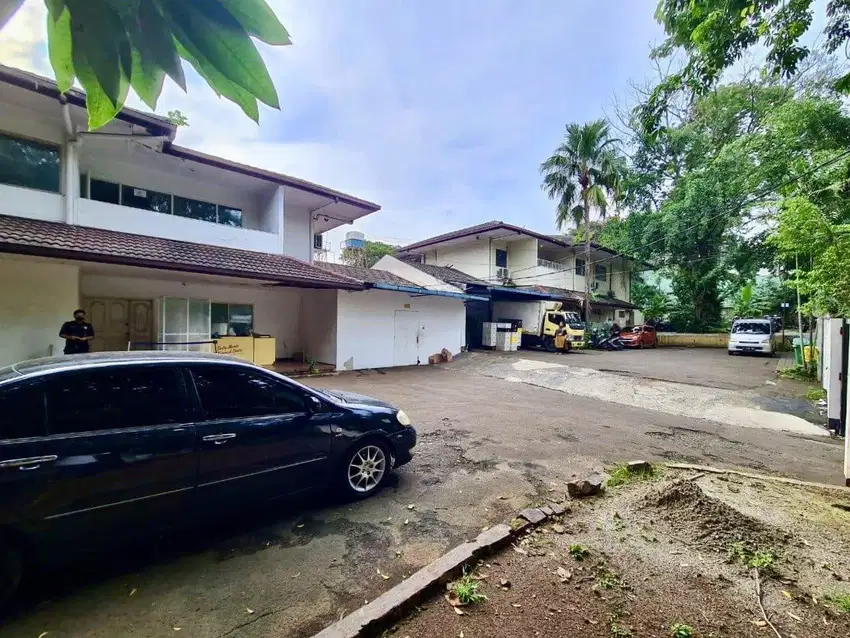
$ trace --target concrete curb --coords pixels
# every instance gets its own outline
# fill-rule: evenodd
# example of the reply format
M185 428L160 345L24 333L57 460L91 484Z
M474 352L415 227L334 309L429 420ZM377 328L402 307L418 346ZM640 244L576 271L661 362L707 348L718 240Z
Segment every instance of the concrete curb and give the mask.
M439 586L451 580L467 564L503 547L532 527L543 523L550 518L564 513L569 508L563 503L551 503L540 508L528 508L523 510L508 524L499 524L480 533L474 541L463 543L412 575L377 598L317 634L312 638L358 638L372 634L390 622L401 617L416 604L426 598Z

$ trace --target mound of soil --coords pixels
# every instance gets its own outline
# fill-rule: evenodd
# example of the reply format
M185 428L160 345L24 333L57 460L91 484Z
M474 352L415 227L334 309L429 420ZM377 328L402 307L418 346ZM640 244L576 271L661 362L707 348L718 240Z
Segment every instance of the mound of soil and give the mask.
M744 514L723 502L708 495L694 481L674 481L645 496L645 505L659 511L659 520L666 525L673 536L687 540L687 544L709 551L726 553L732 543L741 542L752 551L759 549L778 549L787 545L793 536L779 529Z

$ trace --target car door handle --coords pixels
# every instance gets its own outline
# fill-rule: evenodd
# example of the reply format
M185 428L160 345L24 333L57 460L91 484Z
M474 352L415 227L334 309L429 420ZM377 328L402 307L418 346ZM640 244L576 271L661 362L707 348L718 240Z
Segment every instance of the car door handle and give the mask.
M0 460L0 468L16 468L20 471L29 471L37 469L44 463L54 462L58 459L58 455L49 455L47 456L33 457L18 459Z
M209 435L202 437L202 440L206 442L213 442L217 445L220 445L236 437L236 433L223 433L221 434Z

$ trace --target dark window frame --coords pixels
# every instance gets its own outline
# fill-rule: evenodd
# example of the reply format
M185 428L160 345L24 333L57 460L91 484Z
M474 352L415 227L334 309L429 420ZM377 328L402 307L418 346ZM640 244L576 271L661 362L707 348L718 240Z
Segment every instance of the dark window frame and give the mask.
M309 393L261 370L256 370L248 366L224 364L204 363L186 365L187 373L193 388L199 410L198 423L202 423L233 420L268 418L304 414L308 414L310 401ZM278 411L246 414L232 414L224 415L211 412L204 402L203 394L198 382L198 371L212 370L217 373L248 374L277 385L281 388L300 397L301 409L297 410ZM234 396L233 392L213 395L216 396Z
M580 258L576 258L575 270L577 275L581 276L585 276L586 272L586 260Z
M500 249L496 248L494 257L495 261L495 266L498 268L508 268L508 253L507 249ZM504 259L500 259L501 256Z
M12 141L40 148L43 150L50 151L56 154L56 188L43 188L36 186L9 182L0 180L0 184L33 190L58 194L62 194L62 166L63 162L61 146L57 144L26 136L19 135L2 130L0 130L0 138L5 138Z
M594 277L595 281L600 282L607 281L608 273L607 267L603 264L594 264Z
M53 438L63 438L87 435L98 435L130 431L169 428L192 422L195 414L195 407L180 364L137 364L135 365L113 365L65 370L48 375L44 380L43 389L45 408L46 435ZM63 377L67 378L73 375L91 375L140 371L167 372L171 374L179 386L171 389L177 392L170 398L182 399L182 415L177 409L177 419L169 421L153 423L135 423L127 425L123 419L120 420L122 424L109 427L90 429L58 430L54 427L51 412L53 408L51 394L56 383L60 383ZM169 407L173 408L173 403L167 403Z

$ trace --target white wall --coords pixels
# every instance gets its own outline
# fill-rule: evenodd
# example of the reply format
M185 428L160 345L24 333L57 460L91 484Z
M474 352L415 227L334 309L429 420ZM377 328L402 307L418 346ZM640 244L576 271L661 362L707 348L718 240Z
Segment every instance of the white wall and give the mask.
M413 297L405 293L373 289L359 292L339 291L337 330L337 370L391 367L394 361L394 310L417 310L420 324L420 342L419 353L421 363L427 364L428 356L439 352L444 348L457 355L465 343L466 312L463 300L436 296L425 296Z
M0 295L3 299L0 309L0 365L5 366L22 360L51 355L60 355L65 343L58 335L62 324L72 318L73 311L80 306L79 283L79 270L77 266L55 262L21 259L6 255L0 255Z
M304 357L315 359L318 362L336 365L341 368L337 362L337 339L338 335L337 318L337 290L304 290L302 296L300 310L300 323Z
M285 204L283 222L284 231L283 244L283 253L310 263L312 257L313 240L311 232L311 220L310 209L303 207L296 208Z
M129 233L154 236L182 241L270 253L281 253L278 234L244 228L233 227L167 214L148 211L86 199L77 199L76 223L80 225Z
M527 273L537 267L538 251L538 240L535 238L529 238L511 241L507 243L508 259L508 267L513 278L520 278L525 277Z
M64 221L64 197L58 194L45 191L0 184L0 214L50 221Z
M254 329L256 333L269 334L276 338L276 354L278 358L285 358L302 349L299 317L301 302L301 290L277 287L267 288L214 284L216 283L188 282L102 275L84 274L81 279L81 297L96 297L130 299L155 299L163 296L206 299L215 302L243 304L254 304Z
M484 237L480 239L473 239L468 242L458 246L440 248L428 250L424 253L425 257L424 263L442 266L451 266L474 277L487 281L492 280L491 267L494 263L489 238Z

